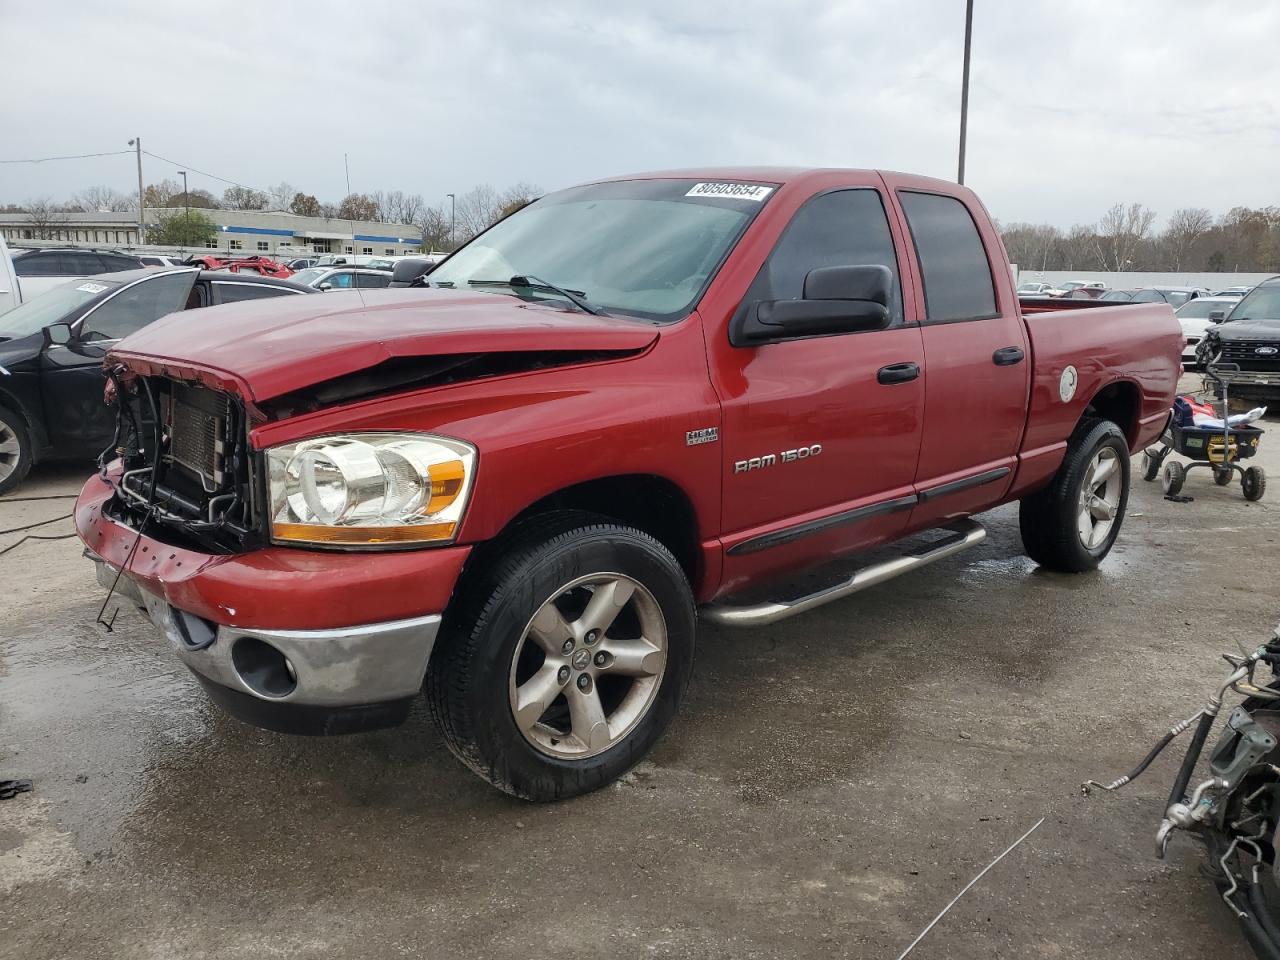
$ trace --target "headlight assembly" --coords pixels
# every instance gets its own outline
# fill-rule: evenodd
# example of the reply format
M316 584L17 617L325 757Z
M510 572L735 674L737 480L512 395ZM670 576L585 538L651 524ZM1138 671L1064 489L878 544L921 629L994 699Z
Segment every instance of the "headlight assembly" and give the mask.
M341 546L410 544L452 541L462 518L474 473L476 450L468 443L430 435L393 433L352 433L311 439L266 450L273 540Z

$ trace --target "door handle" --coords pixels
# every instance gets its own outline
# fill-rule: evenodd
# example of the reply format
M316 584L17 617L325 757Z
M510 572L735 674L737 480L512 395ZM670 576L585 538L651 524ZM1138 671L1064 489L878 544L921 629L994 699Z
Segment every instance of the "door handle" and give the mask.
M892 384L908 382L918 378L920 370L919 365L913 362L904 362L886 366L879 369L877 379L880 384Z
M1020 347L1014 346L1010 346L995 350L992 357L994 364L1002 366L1010 365L1014 365L1022 361L1025 356L1024 352Z

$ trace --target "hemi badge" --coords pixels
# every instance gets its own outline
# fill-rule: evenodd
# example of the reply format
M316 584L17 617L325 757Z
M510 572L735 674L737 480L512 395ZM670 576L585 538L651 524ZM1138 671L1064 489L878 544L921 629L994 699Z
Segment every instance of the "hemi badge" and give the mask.
M710 427L686 432L686 442L687 446L693 446L718 441L718 427Z

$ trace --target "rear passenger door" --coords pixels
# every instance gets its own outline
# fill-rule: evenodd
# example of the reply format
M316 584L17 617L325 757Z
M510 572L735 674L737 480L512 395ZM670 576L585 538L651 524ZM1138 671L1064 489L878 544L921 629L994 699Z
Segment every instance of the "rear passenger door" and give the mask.
M1010 483L1026 420L1031 362L1026 332L1010 282L997 283L992 269L1008 270L1000 246L984 216L977 220L959 197L913 189L898 189L896 193L916 252L922 313L923 346L927 372L924 391L924 427L915 486L921 501L912 513L911 527L923 527L988 508L998 502Z

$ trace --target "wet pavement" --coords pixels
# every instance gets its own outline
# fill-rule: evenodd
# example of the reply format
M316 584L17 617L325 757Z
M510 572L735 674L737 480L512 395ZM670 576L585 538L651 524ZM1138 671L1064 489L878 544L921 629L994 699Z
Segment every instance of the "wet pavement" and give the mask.
M808 615L756 631L699 630L696 673L679 721L652 756L618 785L568 803L536 807L499 795L452 760L422 708L401 729L336 740L296 738L254 730L220 714L141 616L123 609L111 634L94 623L102 597L76 540L26 542L0 559L0 777L32 777L35 791L0 803L0 957L202 958L207 957L896 957L967 881L1043 816L1044 825L981 880L911 954L911 958L1249 956L1230 914L1198 871L1201 849L1179 836L1165 862L1153 858L1153 836L1180 752L1175 748L1125 793L1082 799L1080 781L1126 773L1168 724L1195 711L1223 672L1218 652L1261 641L1280 616L1280 421L1257 458L1278 478L1270 498L1256 505L1196 472L1186 485L1193 504L1164 502L1157 486L1136 480L1120 544L1096 575L1044 574L1021 555L1013 506L984 516L991 537L975 550ZM0 530L68 512L70 499L0 503ZM41 468L15 497L74 492L82 470ZM67 520L34 532L69 532Z

